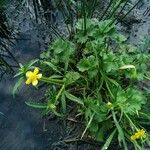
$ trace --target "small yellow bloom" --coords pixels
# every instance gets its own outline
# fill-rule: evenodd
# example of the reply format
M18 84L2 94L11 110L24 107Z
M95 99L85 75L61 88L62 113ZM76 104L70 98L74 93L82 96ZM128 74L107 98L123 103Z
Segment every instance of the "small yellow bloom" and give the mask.
M112 103L111 102L107 102L107 105L109 108L112 107Z
M140 130L139 128L135 134L131 136L131 140L133 140L142 139L146 137L146 131L143 129Z
M131 138L131 140L134 140L132 141L136 140L136 136L134 135L132 135Z
M35 68L33 72L29 71L26 73L27 80L26 81L27 86L28 85L32 83L33 86L36 86L38 84L38 80L42 77L42 74L39 74L39 69L37 68Z

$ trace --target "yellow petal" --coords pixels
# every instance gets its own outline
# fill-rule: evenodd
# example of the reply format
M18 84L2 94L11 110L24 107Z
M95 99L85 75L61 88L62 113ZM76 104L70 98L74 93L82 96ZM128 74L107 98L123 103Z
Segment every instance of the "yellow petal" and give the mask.
M31 78L27 79L25 83L28 85L31 84L32 80L30 79Z
M42 78L42 74L38 74L37 76L37 80L38 79Z
M39 73L39 69L36 67L34 70L34 74L38 74Z
M26 72L26 77L28 77L32 76L33 73L31 71L27 71L29 72Z
M38 84L38 80L33 80L32 83L33 86L36 86Z
M136 140L137 137L134 135L132 135L131 138L131 140L134 140L132 141Z

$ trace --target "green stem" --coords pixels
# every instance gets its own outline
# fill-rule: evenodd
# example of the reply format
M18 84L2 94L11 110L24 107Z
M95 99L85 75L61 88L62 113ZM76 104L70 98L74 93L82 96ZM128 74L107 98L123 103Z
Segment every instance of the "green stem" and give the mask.
M111 90L108 84L107 80L105 80L106 86L108 90L108 91L113 99L115 99L115 98L112 92L111 91Z
M96 113L93 113L85 129L81 137L81 140L83 138L87 130L90 126L95 114Z
M150 81L150 78L146 76L144 76L144 78Z
M115 97L111 91L110 87L109 86L108 81L109 81L107 76L101 71L100 71L102 76L104 80L109 93L114 100L115 98Z

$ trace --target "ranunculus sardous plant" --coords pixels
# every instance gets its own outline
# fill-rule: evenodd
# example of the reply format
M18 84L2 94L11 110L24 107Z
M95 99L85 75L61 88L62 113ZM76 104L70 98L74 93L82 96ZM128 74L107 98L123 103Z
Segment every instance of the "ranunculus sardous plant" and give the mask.
M76 25L76 32L71 40L56 39L49 47L47 51L43 52L37 66L41 69L42 75L37 73L40 73L36 67L32 73L30 68L33 64L25 69L20 69L21 81L27 77L26 85L31 83L35 87L40 79L40 83L47 83L47 90L45 95L45 99L47 102L40 105L32 102L27 102L28 105L39 108L46 109L46 114L52 113L52 112L61 117L65 116L69 111L71 105L74 109L76 119L81 118L85 125L81 133L81 138L91 137L96 140L105 142L103 147L100 149L108 148L112 141L118 139L119 145L124 147L127 150L128 148L127 143L132 142L136 150L141 148L149 142L148 128L144 122L148 121L150 117L146 109L141 109L146 106L149 93L146 87L142 89L139 85L142 83L147 83L150 75L149 70L150 58L149 54L145 54L141 49L131 45L126 42L126 38L121 34L117 32L112 20L99 21L96 19L86 19L86 29L82 18ZM14 87L17 89L18 85Z

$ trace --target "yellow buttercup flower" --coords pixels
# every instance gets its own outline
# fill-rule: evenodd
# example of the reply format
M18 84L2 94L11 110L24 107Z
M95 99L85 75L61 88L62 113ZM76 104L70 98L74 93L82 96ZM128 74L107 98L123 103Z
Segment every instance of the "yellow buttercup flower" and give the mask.
M26 78L27 76L26 84L28 85L32 83L33 86L36 86L38 83L38 81L41 77L42 79L42 74L39 74L39 69L37 68L35 68L33 72L30 71L26 72Z
M111 102L107 102L107 105L110 109L112 107L112 103Z
M130 137L132 141L136 140L136 136L134 135L133 135Z
M140 130L139 128L135 134L131 136L131 140L133 140L142 139L146 137L146 131L143 129Z

